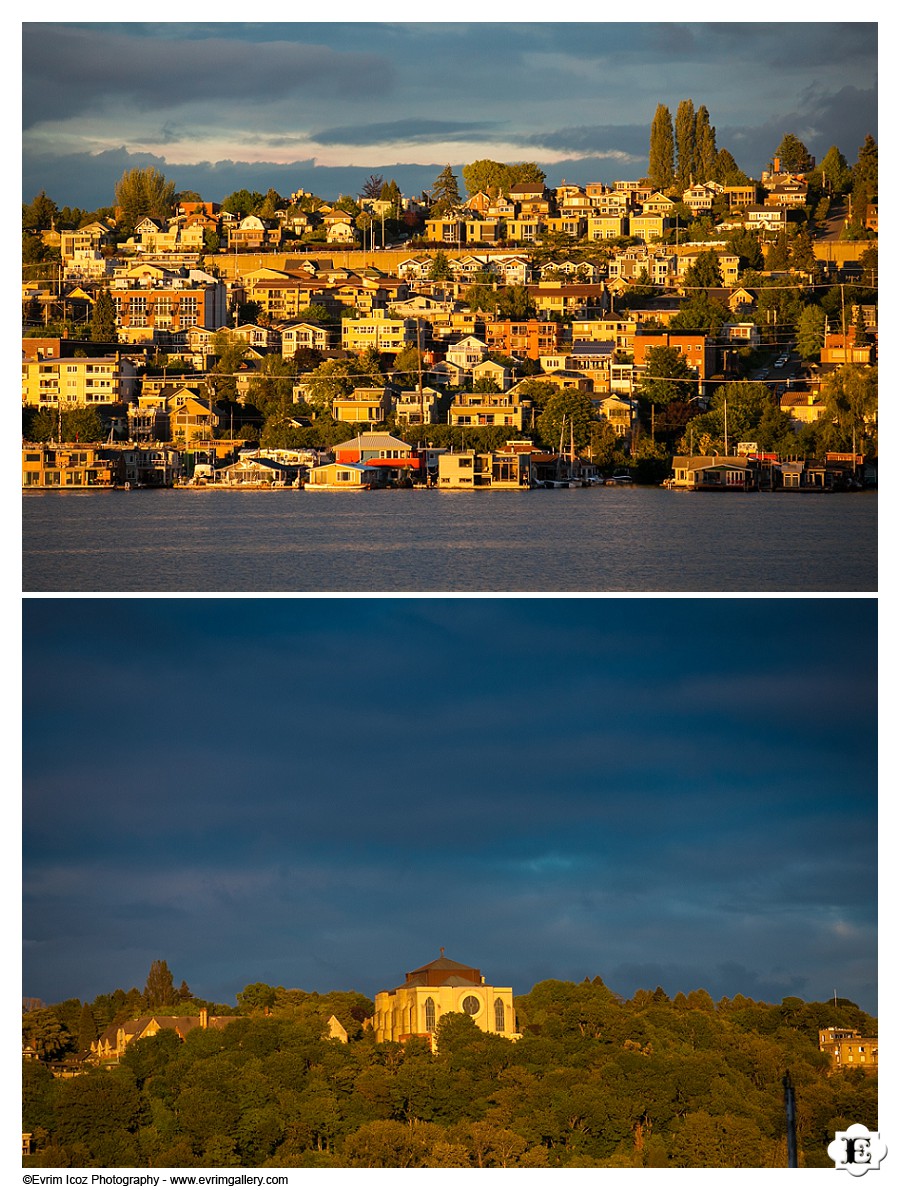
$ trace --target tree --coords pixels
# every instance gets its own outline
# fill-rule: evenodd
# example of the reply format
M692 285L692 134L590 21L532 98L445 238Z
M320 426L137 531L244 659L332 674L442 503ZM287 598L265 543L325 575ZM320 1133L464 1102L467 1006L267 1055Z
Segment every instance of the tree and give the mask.
M55 225L58 213L56 203L50 200L43 189L35 197L30 204L23 204L23 230L38 232L52 229Z
M99 292L95 301L92 313L91 328L91 341L96 342L114 343L118 341L118 334L116 326L116 312L113 300L108 290L104 289Z
M700 252L695 260L687 269L684 276L684 286L689 289L694 288L720 288L724 284L720 266L718 254L713 247Z
M60 1057L71 1047L72 1037L60 1022L55 1012L51 1009L42 1009L22 1015L22 1032L23 1044L30 1044L40 1057L46 1060Z
M446 281L452 279L453 273L447 255L443 251L438 250L432 260L431 266L428 273L428 279L434 281Z
M536 306L527 287L523 285L504 286L497 291L496 312L497 317L501 319L522 320L533 317L536 312Z
M696 392L696 377L680 351L672 347L660 346L650 348L647 353L646 369L637 386L638 395L652 406L666 405L675 400L684 401Z
M572 389L559 391L548 399L537 419L537 429L541 440L547 449L558 450L561 434L563 438L563 449L568 450L573 433L576 450L585 450L590 446L595 418L593 405L588 395Z
M697 111L695 121L695 166L698 178L701 182L707 182L714 179L717 157L715 128L711 126L709 119L709 112L705 105L701 105Z
M812 360L818 357L824 344L825 322L825 315L823 309L818 304L811 304L804 307L800 315L797 326L797 338L796 343L798 352L804 360Z
M362 188L361 196L365 198L372 199L380 198L384 187L384 180L382 175L378 174L371 174L366 180Z
M437 178L431 191L431 211L434 216L439 217L455 211L462 204L457 179L452 171L452 167L448 164Z
M774 155L773 164L775 159L779 160L782 171L793 173L807 173L812 167L812 158L803 142L792 133L785 133Z
M495 197L508 191L510 174L509 167L502 163L488 159L480 159L463 167L462 172L463 179L469 196L483 191Z
M239 218L243 218L250 214L256 213L263 201L263 195L255 191L251 192L244 187L227 196L223 201L221 206L222 210Z
M865 224L866 208L877 196L878 184L878 156L877 145L872 135L867 135L863 144L859 150L857 162L853 168L852 175L851 216L854 227L860 227Z
M850 364L842 367L827 377L822 387L822 394L825 399L825 416L834 423L839 449L865 451L877 449L877 369L863 365Z
M740 169L731 153L726 149L722 148L717 151L713 176L713 180L724 186L737 185L747 185L751 179Z
M832 193L839 194L846 192L851 184L852 174L846 159L836 146L831 146L823 158L819 167L823 180L823 184L827 184Z
M819 265L815 253L811 236L805 228L801 228L790 244L790 264L795 271L807 273L812 277L818 271Z
M79 1020L77 1048L79 1052L89 1051L92 1044L97 1040L98 1033L91 1008L88 1003L83 1003Z
M731 313L728 307L721 301L712 298L705 292L701 291L691 296L682 306L669 323L670 329L675 330L699 333L715 336L722 327L731 320Z
M658 103L651 126L648 165L648 181L655 189L664 190L671 186L674 178L674 137L671 114L667 106Z
M674 129L677 154L677 162L675 183L680 191L684 191L692 184L696 174L696 119L693 101L689 99L680 102L676 111Z
M151 965L143 995L148 1007L154 1009L164 1006L169 1006L175 1003L176 997L172 974L165 960L155 960Z
M151 166L126 170L115 187L115 203L121 214L121 226L130 230L144 217L166 219L173 213L175 193L175 182L169 182L159 170Z

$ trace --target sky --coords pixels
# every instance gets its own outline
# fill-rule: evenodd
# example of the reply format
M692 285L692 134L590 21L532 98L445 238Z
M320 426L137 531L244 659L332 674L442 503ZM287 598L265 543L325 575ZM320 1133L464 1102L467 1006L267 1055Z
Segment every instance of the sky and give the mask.
M568 5L566 22L522 23L520 7L497 2L490 15L514 17L505 21L407 22L33 23L23 24L23 202L43 190L61 206L111 206L115 183L126 168L154 165L177 185L217 202L241 187L288 194L300 186L325 198L358 193L372 173L396 181L408 196L431 187L442 169L482 159L538 162L552 185L639 177L646 172L650 125L659 102L673 115L683 98L707 107L718 140L753 177L768 165L784 134L791 131L820 159L835 144L852 164L867 133L877 137L877 25L873 22L601 22L572 19L597 11L587 4ZM370 6L350 5L346 13L378 11ZM831 15L828 3L815 6L818 16ZM456 14L480 10L464 4Z
M200 997L226 1004L253 981L317 991L354 989L371 996L440 954L481 969L488 982L523 994L543 979L581 980L597 975L626 998L640 987L761 999L846 997L876 1012L876 605L872 599L447 598L97 599L24 600L23 994L53 1002L142 986L158 957Z

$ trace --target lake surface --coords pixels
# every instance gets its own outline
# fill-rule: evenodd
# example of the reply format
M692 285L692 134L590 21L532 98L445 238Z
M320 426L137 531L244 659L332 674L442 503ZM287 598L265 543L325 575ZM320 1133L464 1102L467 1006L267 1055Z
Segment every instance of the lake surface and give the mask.
M27 592L687 592L874 592L877 588L877 495L873 492L845 494L681 493L655 488L599 488L574 490L454 492L415 490L349 492L168 490L29 493L23 497L23 590Z

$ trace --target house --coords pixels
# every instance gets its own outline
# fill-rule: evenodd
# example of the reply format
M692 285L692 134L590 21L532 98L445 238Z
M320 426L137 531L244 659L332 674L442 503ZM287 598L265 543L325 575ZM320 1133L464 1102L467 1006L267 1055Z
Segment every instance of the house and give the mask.
M309 476L304 486L306 490L367 490L384 486L384 476L377 467L370 467L363 464L330 462L310 468Z
M480 426L505 426L514 428L521 431L532 423L532 404L530 400L522 399L511 392L501 394L483 393L462 393L457 396L450 408L448 421L451 426L471 427Z
M22 488L27 489L60 488L64 489L111 488L120 480L117 457L106 448L77 443L26 443L22 449Z
M485 322L485 332L488 348L492 351L520 358L538 359L543 354L555 351L559 345L561 329L559 323L553 320L537 319L493 320Z
M446 490L469 490L489 488L512 489L526 489L532 486L531 452L527 451L506 450L498 451L463 450L441 454L437 461L437 487Z
M440 957L407 974L404 983L394 989L377 992L375 999L375 1014L373 1023L376 1041L403 1041L413 1036L423 1037L436 1049L435 1036L438 1022L446 1012L464 1012L480 1030L518 1040L511 987L487 985L479 970L446 958L442 947Z
M386 386L370 388L357 388L349 395L335 397L332 402L332 415L336 420L353 424L367 424L372 425L385 421L392 411L394 397L393 390Z
M447 362L454 365L464 372L470 372L474 366L482 361L487 353L488 347L487 343L475 336L469 335L450 345L446 350L445 357Z
M211 440L222 419L222 411L217 405L202 401L192 395L183 400L179 397L173 398L171 404L167 403L169 414L170 440L188 447L200 442Z
M330 349L334 344L336 333L329 327L307 322L295 322L281 327L281 353L284 358L291 358L298 350L305 349L324 351Z
M661 213L650 212L639 214L633 214L628 218L628 233L647 242L660 239L670 227L671 221Z
M372 348L379 352L398 353L406 347L417 343L417 328L415 320L410 318L394 318L382 311L374 311L370 317L357 319L345 318L341 326L341 345L344 350L359 352Z
M753 491L758 485L758 466L746 456L684 456L676 455L673 459L673 477L669 482L670 487L688 490L721 491Z
M501 391L505 390L509 385L511 377L510 369L505 365L489 359L485 359L472 368L472 378L473 382L483 379L493 380Z
M115 356L46 358L22 361L22 404L29 407L67 410L111 405L130 401L136 390L136 369L131 360L117 353Z
M237 225L228 225L227 230L227 244L229 251L252 251L259 252L276 251L282 242L283 230L274 220L265 220L253 214L245 216Z
M421 391L414 389L401 392L397 399L394 411L398 425L435 424L442 419L451 398L433 388L425 386Z
M201 1009L198 1016L151 1015L113 1025L106 1029L97 1041L91 1043L91 1053L94 1060L100 1062L117 1062L133 1042L154 1036L166 1029L173 1030L182 1042L193 1029L223 1029L240 1018L236 1016L210 1016L207 1009Z
M878 1069L878 1037L862 1037L858 1030L830 1026L819 1030L819 1050L831 1058L833 1066L844 1069L865 1069L867 1073Z

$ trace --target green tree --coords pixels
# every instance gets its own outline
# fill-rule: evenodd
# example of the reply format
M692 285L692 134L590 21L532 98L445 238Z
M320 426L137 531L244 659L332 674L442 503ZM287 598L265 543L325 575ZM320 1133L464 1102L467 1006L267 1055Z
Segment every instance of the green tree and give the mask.
M527 287L523 285L502 286L497 292L495 309L497 317L501 319L522 320L534 317L536 313L536 306Z
M684 276L684 286L688 289L696 289L719 288L723 286L723 279L718 254L713 247L700 252L693 263L687 269Z
M675 348L666 346L651 347L647 353L645 370L637 385L637 393L640 398L652 406L662 406L674 401L685 401L696 392L696 377L681 352Z
M263 194L243 188L228 195L221 204L221 209L225 212L234 215L240 219L257 212L263 201Z
M851 171L846 159L836 146L831 146L823 158L818 168L827 185L834 194L843 194L850 188L852 177Z
M22 1015L22 1034L23 1044L29 1044L41 1058L46 1060L60 1057L72 1047L72 1037L59 1020L53 1009L40 1009Z
M508 191L510 184L510 171L508 166L502 163L488 159L481 159L464 166L462 170L463 179L469 196L483 191L495 197Z
M773 157L773 166L775 158L779 159L782 170L792 173L798 173L802 174L808 172L812 166L812 159L805 145L793 133L785 133Z
M169 182L155 166L125 170L115 187L115 203L121 214L121 228L131 230L144 217L166 220L174 210L175 187L174 182Z
M113 300L107 289L102 289L98 294L93 307L91 323L91 340L95 342L114 343L118 341L118 333L116 325L116 312Z
M740 168L731 153L725 148L717 150L713 179L723 186L742 185L749 184L750 179Z
M55 202L48 197L43 189L35 197L30 204L23 204L23 230L35 232L50 230L56 225L58 210Z
M450 165L447 165L436 180L431 190L431 214L435 217L441 217L457 210L461 205L461 199L457 179Z
M877 452L877 368L851 364L843 366L828 376L822 386L822 394L825 399L825 416L833 422L839 444L837 448L847 450L855 448L861 453Z
M853 226L859 228L864 225L867 205L877 197L878 183L878 156L877 145L872 135L867 135L863 144L859 150L857 162L852 171L851 216Z
M706 292L701 291L692 295L682 306L669 322L670 329L697 333L715 336L724 324L731 322L732 317L731 312L726 304L709 296Z
M689 99L680 102L676 111L674 130L677 153L677 159L675 183L678 188L682 192L690 186L696 177L696 118L693 101Z
M152 1009L174 1005L176 997L172 974L165 960L154 960L149 971L143 994L148 1007Z
M811 304L804 307L798 320L796 345L799 353L804 360L814 360L818 357L824 344L825 316L823 309L818 304Z
M664 190L672 185L674 177L674 159L675 145L671 113L666 105L659 103L651 125L648 166L648 181L655 189Z
M715 128L710 124L709 113L705 105L701 105L697 110L695 121L695 164L698 180L704 182L714 180L717 155Z
M575 390L562 390L549 397L537 419L537 428L540 439L547 449L558 450L561 434L563 439L563 449L568 450L573 431L576 450L581 452L590 446L595 419L593 405L588 395Z
M79 1052L89 1051L92 1044L97 1040L98 1033L91 1008L88 1003L84 1003L81 1009L79 1021L77 1048Z
M428 274L428 278L433 281L446 281L452 279L453 273L447 255L443 251L439 250L434 255Z

